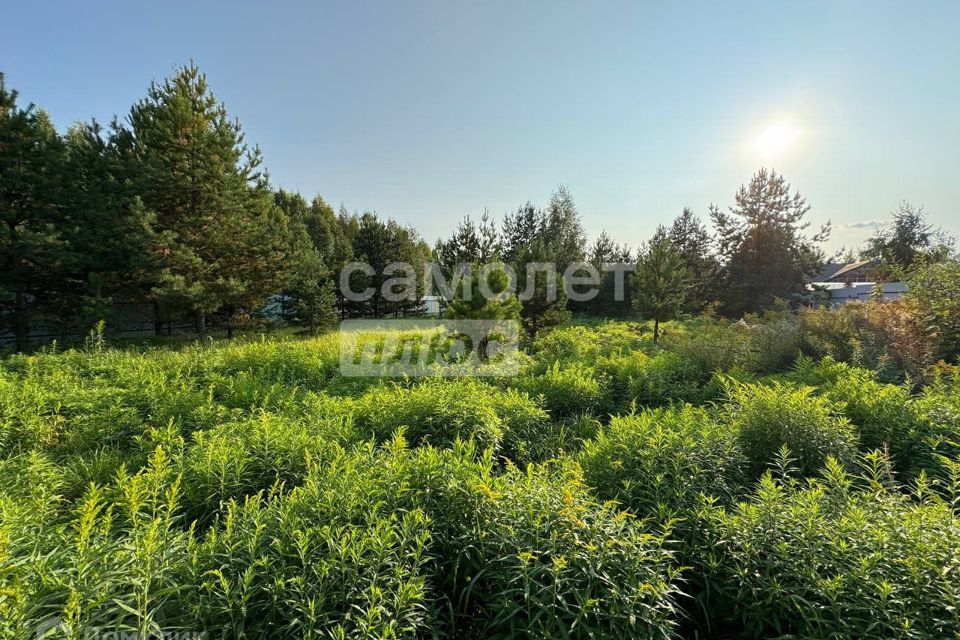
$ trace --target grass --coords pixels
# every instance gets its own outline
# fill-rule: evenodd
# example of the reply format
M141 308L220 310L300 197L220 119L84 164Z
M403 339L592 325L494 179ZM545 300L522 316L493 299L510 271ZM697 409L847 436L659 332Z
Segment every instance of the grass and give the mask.
M882 383L879 373L848 363L802 356L803 328L783 314L746 328L707 318L668 326L659 347L639 323L578 322L547 332L525 347L516 377L350 379L339 374L339 337L249 336L235 341L52 348L0 360L0 637L26 637L55 619L62 637L82 638L92 630L117 633L204 632L216 638L609 637L869 637L928 638L960 635L955 573L960 566L960 376L948 365L929 374L926 385Z

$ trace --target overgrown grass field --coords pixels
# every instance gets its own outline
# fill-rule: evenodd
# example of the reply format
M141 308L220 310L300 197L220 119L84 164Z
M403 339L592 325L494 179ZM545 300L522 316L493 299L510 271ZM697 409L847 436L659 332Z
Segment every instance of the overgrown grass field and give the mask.
M668 326L658 346L644 327L631 323L581 323L557 328L526 345L516 377L377 379L340 376L338 333L311 339L266 337L178 346L119 348L92 343L83 349L11 356L0 361L0 635L29 638L45 624L55 637L84 638L91 629L155 634L183 631L219 638L571 638L960 638L960 375L946 365L917 374L896 362L896 355L865 355L861 344L832 340L790 314L772 314L751 324L704 319Z

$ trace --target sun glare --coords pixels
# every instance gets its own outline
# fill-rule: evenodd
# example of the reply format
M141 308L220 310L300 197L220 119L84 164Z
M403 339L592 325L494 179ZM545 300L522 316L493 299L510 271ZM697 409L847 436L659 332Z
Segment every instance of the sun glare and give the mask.
M795 143L800 133L798 127L791 122L781 121L769 125L758 133L753 142L753 149L764 158L772 158L779 157L790 149Z

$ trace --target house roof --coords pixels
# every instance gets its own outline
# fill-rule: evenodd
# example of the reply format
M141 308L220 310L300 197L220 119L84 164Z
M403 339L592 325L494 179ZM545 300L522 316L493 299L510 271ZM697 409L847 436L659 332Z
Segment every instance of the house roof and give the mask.
M845 266L845 263L839 263L829 262L824 264L822 270L811 279L811 282L825 282L834 274L839 270Z
M873 265L873 260L866 260L850 263L845 265L831 275L830 274L825 280L835 280L850 272L865 266L869 266Z

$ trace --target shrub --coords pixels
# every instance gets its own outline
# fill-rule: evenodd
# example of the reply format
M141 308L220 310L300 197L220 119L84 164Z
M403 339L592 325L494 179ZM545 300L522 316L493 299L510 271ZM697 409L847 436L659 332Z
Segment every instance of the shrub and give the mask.
M777 383L769 385L732 383L728 388L728 400L724 412L748 461L752 474L758 475L768 467L782 447L786 446L802 474L817 473L829 455L846 462L853 459L856 448L856 433L850 422L837 414L837 408L825 398L815 396L812 387L792 387Z
M352 442L351 433L335 415L323 420L294 420L262 412L245 420L194 433L184 458L184 492L191 518L205 524L221 511L221 506L231 499L237 499L277 485L289 490L301 483L310 463L319 463L342 451L341 446Z
M426 516L421 510L391 511L384 500L392 490L378 469L377 457L368 451L337 456L309 469L301 486L286 494L258 494L230 504L222 520L190 549L189 569L180 578L188 588L178 595L185 620L217 637L274 637L281 634L297 637L367 637L388 638L415 637L427 630L428 616L425 569L431 536Z
M562 367L558 361L542 373L525 375L510 381L511 386L526 393L531 397L538 398L553 417L560 418L584 415L593 415L602 401L603 389L593 370L585 366L573 364Z
M915 401L916 408L930 428L926 442L932 451L960 460L960 370L945 365L933 371L930 383Z
M832 463L826 478L807 482L777 481L766 475L752 499L729 510L713 510L704 527L709 531L700 547L695 571L707 578L702 605L709 633L721 637L870 638L945 638L960 635L960 585L953 574L960 568L960 524L947 505L931 500L913 503L897 489L887 490L870 481L875 490L861 491L836 463Z
M960 261L954 259L919 266L909 277L907 299L914 304L923 327L932 342L934 357L954 362L960 354Z
M538 372L545 370L555 362L583 364L589 366L595 364L600 357L618 355L649 348L652 344L649 336L643 336L641 325L625 322L607 322L594 325L574 325L558 327L539 337L533 342L530 350L539 366Z
M0 572L0 588L6 597L0 599L0 629L9 624L15 632L10 637L22 637L23 632L59 620L67 637L77 637L94 627L105 633L132 633L144 638L162 632L161 624L170 620L177 608L170 605L177 588L176 571L182 567L189 534L178 525L179 478L165 452L158 450L151 457L148 467L133 476L121 475L108 490L93 485L75 506L67 511L50 489L56 485L51 482L31 491L30 497L12 500L0 494L1 528L12 527L9 532L0 532L0 553L6 557L4 571Z
M697 367L703 375L738 368L754 373L764 374L783 370L793 363L800 352L801 342L801 330L793 316L778 312L758 317L750 316L738 322L708 318L699 318L683 331L668 337L663 345Z
M472 488L479 494L476 517L453 534L460 551L451 581L460 585L454 601L462 618L467 616L477 637L622 637L671 638L675 617L673 600L678 571L673 565L663 537L648 534L627 515L591 501L574 465L566 464L559 467L511 471Z
M928 440L931 433L930 424L906 388L875 381L873 372L836 362L829 357L818 363L806 359L799 361L795 375L805 381L820 384L819 392L838 406L842 412L858 429L860 447L866 451L887 448L897 469L905 473L913 473L924 467L930 467L933 461Z
M608 426L599 433L594 441L588 441L578 459L583 470L585 480L602 500L616 500L640 516L656 516L662 521L688 514L700 501L701 496L710 496L726 503L739 493L742 482L743 459L733 433L728 428L713 421L707 411L689 406L680 408L662 409L613 418Z
M878 371L884 381L899 381L906 375L916 379L932 361L932 353L916 304L903 299L885 302L874 301L849 303L833 310L827 309L808 310L799 314L804 336L804 352L817 358L829 355L838 360Z
M548 420L546 412L527 396L512 390L502 391L472 379L438 380L430 379L408 388L396 385L376 387L357 400L353 415L355 426L362 432L369 430L378 441L389 440L398 429L403 429L405 437L414 444L450 445L455 439L474 439L481 449L490 448L499 453L506 440L505 455L524 456L538 448L537 440Z
M645 407L663 406L675 402L696 402L704 400L702 384L705 378L693 364L679 355L666 351L659 351L653 356L640 352L605 358L598 363L598 371L610 380L606 409L611 413L628 410L633 403Z
M267 340L263 337L257 340L243 341L208 349L208 361L202 365L206 372L230 377L243 373L251 374L267 383L283 383L313 390L320 389L334 373L339 364L339 338L335 334L306 340L297 341L280 339Z

